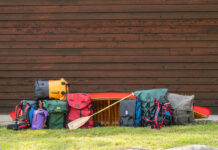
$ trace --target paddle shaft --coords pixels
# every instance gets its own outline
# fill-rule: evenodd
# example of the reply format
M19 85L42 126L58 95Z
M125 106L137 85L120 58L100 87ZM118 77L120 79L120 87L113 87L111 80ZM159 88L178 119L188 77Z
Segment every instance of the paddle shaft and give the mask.
M131 94L123 98L118 101L117 101L114 103L106 107L91 115L90 114L90 118L97 114L98 114L107 109L111 107L124 100L127 98L129 98L129 97L134 95L134 93L131 93Z

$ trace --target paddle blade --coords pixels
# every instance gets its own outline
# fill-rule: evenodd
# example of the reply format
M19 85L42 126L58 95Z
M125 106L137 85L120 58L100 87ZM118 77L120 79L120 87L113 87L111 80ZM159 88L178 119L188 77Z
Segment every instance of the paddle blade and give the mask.
M80 127L84 125L90 118L90 116L85 117L79 118L69 123L68 122L68 126L70 130L79 128Z

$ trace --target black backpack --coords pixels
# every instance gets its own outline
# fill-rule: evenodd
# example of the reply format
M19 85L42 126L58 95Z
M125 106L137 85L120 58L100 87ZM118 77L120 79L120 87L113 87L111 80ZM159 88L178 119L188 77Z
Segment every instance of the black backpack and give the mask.
M119 111L120 121L119 119L120 126L135 126L136 114L136 100L124 100L120 102L120 113Z

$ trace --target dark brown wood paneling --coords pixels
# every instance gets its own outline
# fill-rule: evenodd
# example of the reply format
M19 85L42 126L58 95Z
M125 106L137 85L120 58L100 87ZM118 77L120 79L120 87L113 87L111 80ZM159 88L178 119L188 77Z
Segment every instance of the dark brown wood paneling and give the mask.
M216 26L149 26L147 27L98 27L87 27L79 28L81 27L67 28L0 28L0 34L4 34L2 35L9 34L56 34L83 34L112 34L110 33L116 34L120 33L121 34L127 34L134 33L139 34L144 33L148 34L167 33L167 34L174 33L181 34L188 33L192 34L209 33L215 34L213 33L218 33L218 27Z
M75 49L62 49L64 48L59 49L55 48L51 49L35 49L31 48L23 49L0 49L0 56L37 56L35 55L44 56L72 56L74 55L79 56L77 55L84 56L108 56L106 55L113 56L214 56L218 54L218 52L217 48L192 48L186 47L184 48L146 48L128 49L130 48L116 49L118 48L110 49L107 48L103 49L102 48L96 49L79 48ZM124 67L129 64L125 64L127 65L123 65L123 68ZM189 64L190 67L194 64ZM185 68L189 68L188 66ZM210 67L210 65L207 66ZM203 65L205 64L200 64Z
M34 81L40 79L57 79L63 77L69 81L70 85L70 92L129 92L137 90L157 88L168 88L170 92L178 93L188 95L195 94L195 105L205 106L211 109L213 113L218 113L218 17L218 0L180 0L176 1L166 0L149 1L139 0L91 0L76 1L58 0L24 0L20 1L14 0L9 1L1 0L0 3L0 92L0 113L8 112L22 99L32 99L33 95ZM117 119L120 118L117 116L109 116Z
M180 12L178 11L187 12L193 11L204 12L210 12L217 11L218 9L218 5L213 5L209 4L211 5L88 5L84 6L72 5L44 6L27 6L29 7L23 6L6 6L0 7L0 14L17 13L66 13L73 12L71 13L78 12L84 12L82 13L91 12L100 12L102 13L107 12L111 13L118 12Z
M113 20L63 20L59 21L55 20L50 21L46 20L36 21L32 20L30 21L26 20L20 21L10 21L4 20L6 21L0 21L0 27L15 28L41 28L45 27L60 28L85 27L85 28L90 27L133 27L162 26L190 26L217 26L218 24L218 19L207 19L201 18L203 19L189 19L159 20L158 19L152 20L147 20L149 19L143 20L142 19L138 20L134 19L130 20L124 20L126 19L118 20L119 19Z
M183 5L204 4L218 4L218 1L216 0L179 0L175 1L167 0L155 0L157 1L149 0L146 1L142 0L134 0L136 1L128 0L117 0L119 1L111 0L91 0L93 1L87 0L79 1L57 0L39 0L35 1L25 0L20 1L14 0L6 1L8 0L1 0L0 3L0 5L39 5L93 5L106 4L108 5L117 4L121 5L125 4L148 4L157 5L172 4Z

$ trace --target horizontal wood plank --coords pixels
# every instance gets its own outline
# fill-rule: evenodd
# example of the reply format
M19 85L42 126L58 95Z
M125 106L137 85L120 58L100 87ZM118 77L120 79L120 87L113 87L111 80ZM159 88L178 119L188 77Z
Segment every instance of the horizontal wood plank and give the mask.
M122 19L122 20L117 19L115 20L66 20L62 20L60 21L56 20L48 21L50 20L33 21L35 20L27 21L29 20L19 21L12 21L14 20L8 21L0 21L0 27L4 27L9 28L9 27L18 28L41 28L45 27L45 28L49 27L56 28L60 28L85 27L85 28L90 27L130 27L159 26L193 26L191 25L198 26L217 26L218 24L218 19L187 19L161 20L156 19L154 20L147 20L149 19L144 20L140 19L141 20L129 20L131 19L126 20Z
M207 56L212 55L210 56L218 55L218 48L201 48L197 47L199 48L153 48L133 49L126 48L124 49L115 49L117 48L111 49L80 49L82 48L76 49L62 49L64 48L56 49L33 49L29 48L25 49L4 49L0 50L0 56L37 56L35 55L44 56L59 56L57 55L66 56L72 56L74 55L79 56L77 55L84 56L113 56ZM207 67L210 68L210 66Z
M58 13L52 14L48 13L34 14L35 13L27 14L0 14L0 20L49 20L87 20L98 19L96 20L103 19L163 19L161 20L168 19L193 19L212 18L217 19L218 17L218 13L216 12L167 12L150 12L140 13L133 12L129 13L63 13L65 14Z
M218 62L218 56L121 56L72 56L7 56L9 57L0 56L0 64L11 63L57 63L61 64L66 63L104 63L109 62L113 63L120 62L130 63L137 62L185 62Z
M201 5L122 5L119 4L115 5L88 5L84 6L72 5L61 5L53 6L55 5L49 6L0 6L0 14L15 13L15 14L24 13L56 13L83 12L83 13L90 12L101 12L103 13L108 12L112 13L117 12L180 12L180 11L184 12L189 11L194 12L192 11L202 12L206 11L207 12L214 11L218 11L218 5L207 5L209 4Z
M78 34L129 34L143 34L141 33L148 34L175 34L175 33L179 34L185 34L183 33L190 34L210 34L208 33L217 34L218 32L218 27L216 26L170 26L172 27L166 26L151 26L147 27L98 27L90 27L82 28L78 27L72 28L0 28L0 34L4 35L7 34L7 35L12 34L26 34L30 35L35 34L52 34L50 35L57 34L63 34L67 35Z
M66 78L66 79L70 85L70 86L79 85L97 85L95 84L102 85L112 85L110 84L117 85L166 85L214 85L218 85L218 79L216 78L167 78L161 78L163 77L156 78L152 77L146 78L140 77L142 78L109 78L103 77L99 78L95 77L89 78L85 77L83 78L78 77L74 78ZM33 86L35 81L40 79L41 80L55 80L58 78L36 78L38 77L32 78L19 78L13 77L15 78L1 78L0 81L0 86Z
M23 49L30 48L38 48L36 49L42 48L40 49L47 48L64 48L62 49L68 48L77 49L81 48L86 49L95 49L93 48L99 49L97 48L106 49L118 48L116 49L126 48L153 48L198 48L196 47L203 48L218 48L218 42L216 41L136 41L132 42L0 42L0 49L19 48L25 48Z
M169 4L175 4L179 5L185 4L183 5L201 4L218 4L218 1L216 0L179 0L175 1L167 0L155 0L157 1L149 0L133 0L135 1L129 0L121 0L117 1L113 0L91 0L93 1L87 0L79 1L57 0L39 0L35 1L29 0L24 0L20 1L14 0L6 1L8 0L1 0L0 3L0 5L39 5L91 5L108 4L108 5L117 4L123 5L130 4L148 4L157 5L162 4L160 5Z
M121 70L132 71L155 70L217 70L218 68L218 63L82 63L58 64L48 64L44 63L42 64L0 64L0 70L3 71L86 71L90 70L90 71L94 70L103 71L123 71Z
M43 42L48 41L46 42L55 41L64 41L62 42L71 41L76 41L80 42L82 41L105 42L110 41L108 42L115 41L155 41L160 40L165 41L175 41L182 40L180 41L186 40L190 41L195 40L201 41L206 40L206 41L213 40L217 40L218 42L218 34L72 34L74 35L69 34L65 34L51 35L53 34L47 35L48 34L42 35L32 35L26 34L28 35L0 35L0 41L20 42L22 41L26 42L27 41L34 41L38 42L39 41Z
M57 78L64 77L64 78L69 77L109 77L107 78L114 77L129 77L133 78L140 77L208 77L206 78L213 77L218 77L218 70L169 70L143 71L137 71L137 73L134 71L95 71L91 70L93 71L0 71L0 78L5 77L3 78L10 77L36 77L40 78L49 77L53 77Z

